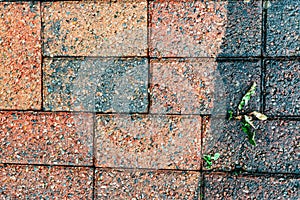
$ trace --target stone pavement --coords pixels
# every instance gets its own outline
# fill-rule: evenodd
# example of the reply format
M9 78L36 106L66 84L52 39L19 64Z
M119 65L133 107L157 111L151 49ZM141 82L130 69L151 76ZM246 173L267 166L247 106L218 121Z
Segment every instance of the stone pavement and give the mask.
M0 199L192 199L300 199L300 4L300 0L242 1L147 0L43 1L0 1ZM269 116L265 122L255 121L257 146L251 146L236 119L229 121L226 115L228 110L236 110L238 103L254 81L258 85L256 94L251 99L244 112L257 110ZM203 159L203 155L212 155L219 152L220 157L209 166Z

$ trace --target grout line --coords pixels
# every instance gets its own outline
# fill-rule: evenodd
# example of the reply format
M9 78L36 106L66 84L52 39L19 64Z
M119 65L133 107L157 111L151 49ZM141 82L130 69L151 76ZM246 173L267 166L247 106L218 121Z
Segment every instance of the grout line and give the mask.
M93 194L92 199L95 199L95 193L96 177L96 172L95 174L96 166L96 141L95 137L96 125L96 116L97 115L93 114L93 141L92 140L93 144L93 168L92 166L93 170L93 181L92 185L93 189L92 196Z
M200 190L201 188L200 196L200 200L204 200L205 198L205 181L204 174L202 171L201 176L201 186Z
M262 19L261 30L261 56L262 56L260 61L261 65L261 70L260 91L261 89L260 98L260 112L264 113L265 109L265 76L266 72L265 67L264 57L266 54L266 19L267 21L266 14L266 9L264 9L264 0L262 0L261 4L262 8L262 12L261 15Z
M40 3L40 21L41 25L40 23L41 28L40 31L40 38L41 42L40 40L41 48L41 67L40 65L41 69L41 109L39 110L43 110L44 108L44 93L43 91L44 85L43 81L44 77L43 67L44 63L43 51L44 45L44 38L43 31L44 33L43 22L43 12L44 14L43 9L42 2L38 2Z
M151 113L150 112L151 97L150 93L151 79L151 73L150 56L150 4L149 0L147 0L147 51L148 71L148 75L147 94L148 101L147 110L147 114Z
M206 170L202 172L200 170L182 169L166 169L146 168L135 168L115 167L95 167L94 168L100 170L105 171L115 170L124 171L128 171L132 170L133 171L146 171L167 172L195 172L200 173L204 175L211 174L220 174L235 175L237 171L231 170L233 171L213 170L215 171L207 170ZM300 178L300 173L292 172L259 172L243 171L244 172L238 175L239 176L255 176L253 177L260 176L284 176ZM93 168L93 165L60 165L54 164L56 165L48 164L35 164L15 163L0 163L0 167L7 167L8 165L17 166L31 166L52 167L63 167L78 168L82 167L83 168Z

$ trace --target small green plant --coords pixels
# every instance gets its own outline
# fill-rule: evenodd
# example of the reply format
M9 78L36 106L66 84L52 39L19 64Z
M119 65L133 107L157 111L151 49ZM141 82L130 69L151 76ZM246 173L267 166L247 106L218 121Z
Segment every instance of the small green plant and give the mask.
M209 169L212 165L212 160L216 161L220 156L220 154L219 153L215 153L213 156L209 155L204 155L203 158L207 164L207 166Z
M251 87L246 93L243 97L238 106L237 115L234 115L234 112L231 110L228 111L228 119L230 120L234 119L235 120L239 120L241 123L242 127L242 131L247 134L249 143L255 146L256 146L255 135L256 134L255 131L256 127L254 125L252 120L255 118L259 120L266 120L267 118L267 116L259 112L255 111L241 115L239 113L249 102L253 95L254 97L257 84L254 82Z

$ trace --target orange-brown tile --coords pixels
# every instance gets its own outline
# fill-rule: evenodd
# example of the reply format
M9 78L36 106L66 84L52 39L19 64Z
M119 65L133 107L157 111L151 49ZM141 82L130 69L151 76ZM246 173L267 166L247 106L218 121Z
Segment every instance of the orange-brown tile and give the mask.
M61 2L43 3L43 10L44 40L44 54L48 56L57 56L61 55L76 56L145 56L147 52L147 0L119 0L115 1L103 0L101 1L87 1Z
M40 4L31 2L15 3L17 2L8 3L0 2L0 72L0 109L20 109L24 110L41 108L41 44L40 33L41 29L40 16Z
M93 154L92 147L92 140L93 122L91 114L75 113L46 113L24 112L0 112L0 163L24 163L47 164L92 165L92 158Z
M59 167L61 166L53 167L42 166L22 165L9 165L0 167L0 199L55 199L59 200L64 199L92 199L93 183L93 171L91 168L81 167Z
M95 199L200 199L200 173L198 172L158 171L138 170L109 170L105 171L100 169L96 171L95 195Z
M96 142L96 154L97 166L104 167L119 167L142 168L175 169L200 169L200 156L201 144L200 140L201 128L201 116L159 116L139 115L135 116L125 115L97 115Z

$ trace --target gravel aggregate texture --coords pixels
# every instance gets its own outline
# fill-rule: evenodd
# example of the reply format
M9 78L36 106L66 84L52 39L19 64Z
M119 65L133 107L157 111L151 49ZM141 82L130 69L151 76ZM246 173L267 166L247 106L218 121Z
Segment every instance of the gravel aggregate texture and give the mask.
M3 199L92 199L93 185L93 170L85 167L65 167L57 166L53 167L47 166L19 165L8 165L6 166L0 166L0 198Z
M250 3L233 1L206 1L208 2L188 0L187 1L171 0L165 1L163 0L150 1L150 55L156 57L206 57L227 56L231 57L238 56L259 56L261 51L261 32L262 12L261 1L251 1Z
M114 167L137 168L172 169L191 169L195 170L200 169L201 153L201 116L156 116L138 115L134 116L130 115L97 115L97 126L95 134L96 144L96 165L100 167Z
M13 2L9 3L5 2L0 2L0 109L16 109L27 110L32 109L37 110L41 108L41 41L40 34L41 30L40 13L40 4L37 2Z
M294 200L298 199L299 195L299 179L295 178L278 177L262 176L236 176L221 174L209 174L205 175L204 182L205 186L204 193L204 199L214 199L212 200L220 199L287 199Z
M220 153L220 157L217 161L213 161L213 165L210 169L215 171L218 170L230 171L235 170L244 170L249 172L280 173L299 173L300 165L299 155L300 139L299 131L300 125L300 121L278 120L259 122L255 121L254 124L257 127L255 139L258 146L253 146L248 142L247 135L242 131L240 123L235 121L230 121L220 118L213 118L207 123L203 138L203 154L209 154ZM205 169L209 169L205 163Z
M300 112L300 60L277 61L275 60L266 60L266 79L265 77L266 84L266 107L265 109L267 114L272 115L278 115L283 116L285 115L292 116L290 115L299 116Z
M147 112L148 102L148 94L147 90L148 84L148 63L146 58L98 58L96 59L46 59L43 66L44 74L43 80L44 80L43 90L44 98L44 109L50 111L85 111L127 113L140 113Z
M279 1L275 0L270 1L270 6L267 10L267 28L266 51L269 56L300 56L300 0L283 0Z
M43 2L43 17L44 39L43 54L49 56L137 56L147 56L147 0L119 0L115 1L105 0L100 1L74 1Z
M150 94L150 112L163 114L167 113L172 114L201 114L210 113L213 106L214 76L216 72L217 63L211 60L197 59L166 59L162 60L150 60L151 73Z
M93 123L93 119L91 114L77 113L49 113L27 112L0 112L0 163L44 164L87 165L92 165L93 151L92 143Z
M95 199L200 199L200 172L187 172L165 171L137 170L96 170L96 188Z

